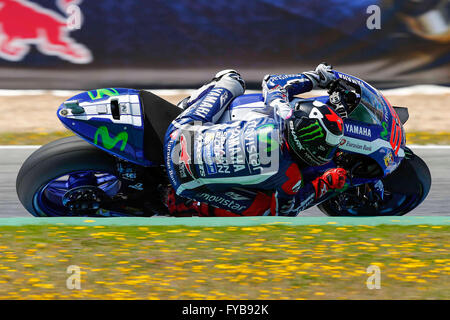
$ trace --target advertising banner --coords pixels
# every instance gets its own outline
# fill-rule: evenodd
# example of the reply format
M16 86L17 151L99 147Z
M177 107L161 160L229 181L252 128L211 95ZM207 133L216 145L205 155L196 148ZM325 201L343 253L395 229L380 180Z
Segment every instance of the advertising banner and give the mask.
M249 0L176 0L172 1L106 0L97 1L77 0L0 0L0 88L89 88L105 86L174 87L193 87L209 79L218 69L231 68L239 70L251 85L258 86L265 73L292 73L313 69L319 62L326 61L339 70L353 74L384 87L418 84L449 84L450 50L449 2L444 0L362 0L358 1L336 0L309 1L305 0Z

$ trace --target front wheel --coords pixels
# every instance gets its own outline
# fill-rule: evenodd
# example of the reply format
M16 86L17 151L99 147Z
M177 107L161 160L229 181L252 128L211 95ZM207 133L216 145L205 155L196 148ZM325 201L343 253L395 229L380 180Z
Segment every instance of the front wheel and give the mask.
M38 149L25 161L18 174L16 182L16 188L19 199L24 207L33 215L40 217L63 216L112 216L129 215L108 208L108 201L121 194L122 182L116 177L115 162L113 157L77 137L69 137L54 141ZM134 215L143 214L136 211Z
M397 216L404 215L414 209L422 203L430 191L431 183L431 175L429 169L424 161L407 148L405 158L394 172L386 177L382 180L384 187L384 195L383 200L378 200L375 207L373 202L360 203L360 205L349 207L343 204L343 199L350 197L354 197L355 189L350 189L342 194L328 200L319 205L318 208L324 213L330 216Z

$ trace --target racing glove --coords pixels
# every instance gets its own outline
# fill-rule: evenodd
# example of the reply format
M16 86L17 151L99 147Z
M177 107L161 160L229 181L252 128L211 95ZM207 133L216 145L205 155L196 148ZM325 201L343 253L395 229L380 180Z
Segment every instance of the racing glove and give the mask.
M342 168L334 168L328 170L321 176L312 181L313 186L315 190L315 198L317 199L321 197L326 194L329 190L336 189L342 189L345 184L347 175L347 171Z
M332 69L332 66L326 63L321 63L316 67L315 71L310 71L302 73L309 78L313 84L313 88L319 87L320 88L325 89L328 85L330 83L334 80L336 79Z

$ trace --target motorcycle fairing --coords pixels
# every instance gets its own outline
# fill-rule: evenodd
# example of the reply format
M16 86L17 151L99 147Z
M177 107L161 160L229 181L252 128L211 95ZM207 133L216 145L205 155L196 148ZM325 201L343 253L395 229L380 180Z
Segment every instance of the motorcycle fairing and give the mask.
M149 166L154 163L145 158L144 151L144 128L143 109L138 90L122 88L109 88L84 92L77 95L62 103L58 109L57 114L60 120L67 128L75 133L88 142L118 157L142 166Z
M372 147L375 152L369 154L380 166L383 170L385 176L396 169L405 156L404 149L406 145L406 138L402 122L394 108L384 96L376 89L366 82L356 77L340 72L334 71L335 76L348 82L359 86L360 90L361 100L360 104L370 104L372 108L375 120L373 125L365 122L358 121L358 123L364 127L373 129L375 133L370 139L363 136L359 137L361 145L365 141L369 141ZM350 116L345 122L349 123L358 118ZM345 130L345 136L353 136L347 132L350 130ZM351 152L356 151L347 149L341 147L342 149ZM350 128L346 124L346 129Z
M388 130L389 127L381 121L372 124L352 119L344 119L344 136L341 142L340 149L345 152L365 155L375 160L382 170L385 177L396 169L404 157L404 149L405 143L403 129L400 122L402 141L396 152L395 146L392 142L394 135L392 130ZM267 111L261 94L248 94L236 98L230 105L229 109L225 112L220 121L249 120L253 118L267 116ZM387 100L381 96L379 99L386 103L384 117L387 123L392 123L398 117L393 108L388 106ZM299 102L309 100L317 100L325 103L329 103L329 96L320 96L306 99L295 98L290 102L293 107ZM367 89L374 90L371 86L367 84ZM375 94L381 95L379 92ZM363 81L356 78L359 81ZM392 113L395 113L393 117Z

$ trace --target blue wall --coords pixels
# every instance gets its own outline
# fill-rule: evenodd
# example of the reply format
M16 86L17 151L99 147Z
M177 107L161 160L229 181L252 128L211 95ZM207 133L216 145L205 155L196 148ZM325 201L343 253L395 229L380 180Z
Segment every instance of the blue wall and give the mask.
M76 64L62 56L45 54L34 45L29 45L30 51L16 62L0 55L0 66L1 70L22 69L65 71L126 68L153 69L220 68L224 66L231 66L236 68L268 70L294 66L315 65L324 60L340 66L356 65L380 61L387 67L412 60L426 52L430 57L427 62L413 65L407 69L413 82L429 82L431 78L424 79L421 72L449 68L449 42L430 40L413 32L400 17L399 11L405 12L403 1L394 1L398 5L384 5L393 1L370 0L353 1L343 0L277 0L154 0L150 1L128 0L115 0L89 1L85 0L79 4L84 18L82 29L66 33L74 42L83 46L91 53L92 59ZM382 7L382 30L370 30L366 28L367 6L377 4ZM63 17L63 13L54 0L21 0L24 5L37 4ZM436 82L445 84L445 76L441 72L436 75ZM378 79L375 68L372 74L359 75L369 79ZM41 26L30 18L27 22L30 29ZM0 8L0 24L9 23L2 18ZM21 11L15 11L20 20ZM417 13L406 12L412 16ZM185 85L190 86L188 78Z

